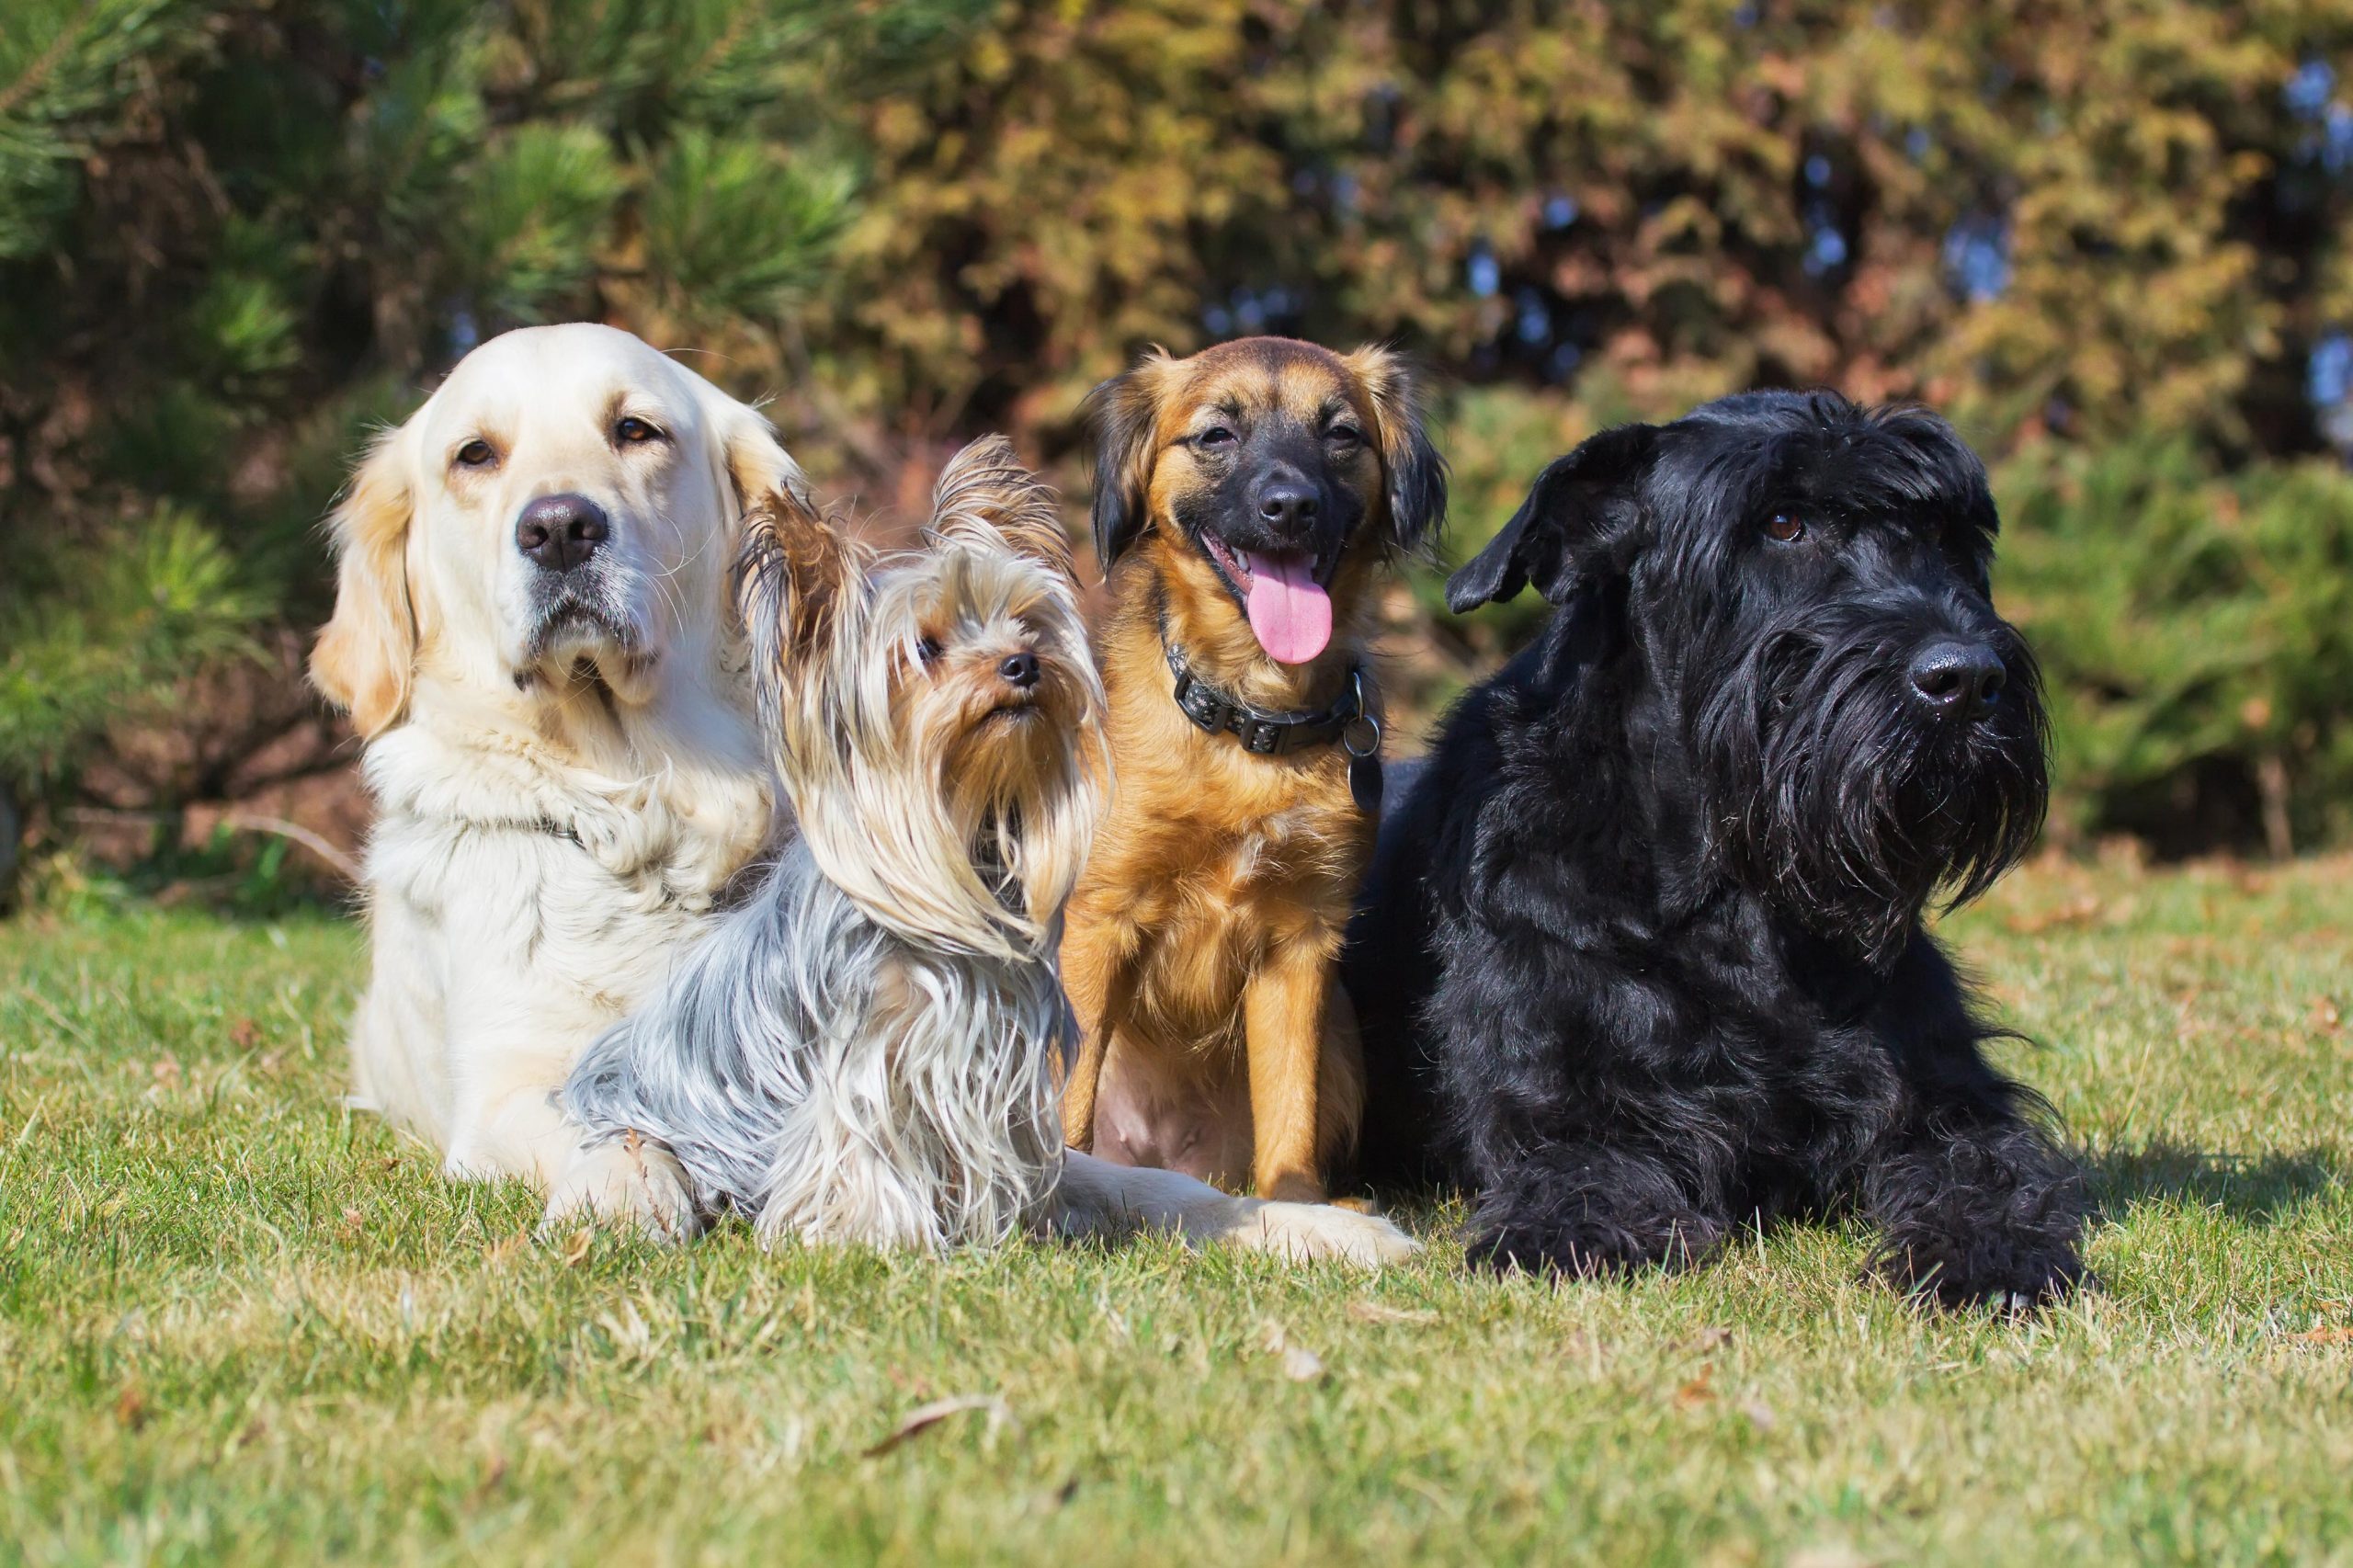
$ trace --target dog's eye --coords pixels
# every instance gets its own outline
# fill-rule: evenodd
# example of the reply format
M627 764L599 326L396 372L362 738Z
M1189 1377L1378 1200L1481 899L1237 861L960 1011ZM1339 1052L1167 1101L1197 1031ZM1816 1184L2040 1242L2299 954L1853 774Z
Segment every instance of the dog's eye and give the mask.
M1230 445L1236 439L1234 432L1229 427L1222 426L1213 426L1199 433L1194 439L1199 448L1214 449Z
M1802 537L1806 530L1803 519L1794 513L1779 512L1771 517L1765 528L1768 537L1778 542L1792 542Z
M496 455L493 448L482 438L473 438L458 449L454 456L454 461L458 466L474 469L487 467L495 461Z
M1335 425L1326 433L1326 439L1338 448L1352 449L1362 444L1364 439L1361 432L1351 425Z
M931 665L940 657L943 651L941 643L936 638L926 635L920 638L916 644L916 653L921 663L926 665Z
M639 445L661 439L663 432L646 421L633 416L627 416L618 421L614 432L617 440L625 445Z

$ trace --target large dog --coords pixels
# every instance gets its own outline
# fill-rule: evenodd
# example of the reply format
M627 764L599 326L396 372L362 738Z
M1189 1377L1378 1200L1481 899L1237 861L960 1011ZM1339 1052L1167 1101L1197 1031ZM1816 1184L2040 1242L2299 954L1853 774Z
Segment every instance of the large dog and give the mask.
M1379 1114L1363 1150L1369 1175L1394 1179L1442 1165L1476 1195L1472 1256L1494 1265L1586 1273L1700 1259L1743 1224L1854 1205L1880 1229L1876 1265L1894 1284L1951 1304L2040 1302L2076 1284L2085 1200L2079 1174L2040 1126L2040 1102L1984 1059L1989 1028L1921 917L1938 889L1972 898L2017 859L2038 828L2045 803L2044 722L2031 654L1991 604L1988 572L1998 521L1982 467L1945 423L1919 410L1865 411L1828 393L1757 393L1716 402L1671 425L1608 430L1548 467L1500 536L1449 585L1459 612L1534 585L1559 608L1539 641L1451 714L1428 768L1386 830L1347 960Z
M1063 962L1084 1039L1064 1106L1070 1143L1121 1163L1164 1166L1275 1199L1320 1199L1326 1167L1352 1141L1363 1097L1355 1028L1333 966L1377 820L1378 730L1363 645L1382 562L1443 520L1444 468L1425 436L1408 369L1385 349L1344 355L1287 339L1252 337L1179 360L1156 354L1097 392L1091 415L1098 458L1093 528L1116 603L1100 637L1115 771L1114 801L1070 910Z
M364 769L381 811L366 862L373 972L352 1028L354 1097L434 1142L452 1175L553 1179L571 1167L576 1137L551 1102L580 1051L654 985L778 828L777 795L754 715L727 583L751 500L804 483L763 417L625 332L574 324L512 332L473 350L412 418L375 444L331 519L340 574L336 608L313 654L313 676L368 738Z
M791 1238L933 1249L1000 1241L1021 1228L1094 1236L1146 1226L1283 1253L1379 1264L1415 1249L1386 1221L1333 1208L1234 1199L1177 1173L1118 1166L1063 1150L1058 1093L1070 1028L1054 958L1063 910L1097 823L1105 772L1102 688L1088 652L1067 549L1050 495L995 437L968 447L942 473L925 550L875 562L785 493L762 507L747 548L741 599L761 707L798 830L769 876L688 953L654 999L588 1049L563 1094L591 1151L550 1197L552 1217L583 1207L631 1216L660 1235L682 1236L722 1210L751 1217L764 1241Z

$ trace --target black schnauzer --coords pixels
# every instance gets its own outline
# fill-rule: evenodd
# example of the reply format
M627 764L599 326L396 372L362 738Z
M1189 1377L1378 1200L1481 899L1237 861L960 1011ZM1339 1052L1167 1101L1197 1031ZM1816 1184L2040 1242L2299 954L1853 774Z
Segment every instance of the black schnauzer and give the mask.
M1882 1234L1874 1264L1894 1285L1946 1302L2020 1306L2058 1297L2078 1283L2086 1199L2079 1173L2044 1130L2048 1108L1988 1065L1968 985L1921 923L1932 896L1975 897L2025 852L2046 807L2045 723L2033 657L1989 601L1988 570L1998 520L1982 465L1943 420L1917 409L1864 410L1834 394L1768 392L1723 398L1670 425L1610 429L1548 466L1502 534L1448 586L1458 613L1534 585L1559 608L1535 644L1461 702L1384 831L1353 928L1346 971L1371 1073L1362 1174L1377 1182L1446 1173L1476 1193L1474 1259L1581 1274L1699 1260L1742 1224L1859 1206Z

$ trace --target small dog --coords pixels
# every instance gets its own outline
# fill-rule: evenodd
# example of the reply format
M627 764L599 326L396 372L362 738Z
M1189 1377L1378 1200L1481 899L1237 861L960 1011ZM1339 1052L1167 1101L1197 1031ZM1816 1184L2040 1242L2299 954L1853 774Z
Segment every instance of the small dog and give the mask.
M1069 1142L1124 1164L1163 1166L1279 1199L1320 1199L1326 1168L1353 1141L1363 1098L1356 1030L1333 973L1355 886L1370 850L1378 804L1378 715L1363 643L1383 562L1442 523L1445 469L1424 432L1413 376L1397 356L1372 347L1345 357L1299 341L1261 337L1225 344L1184 360L1155 354L1095 393L1090 420L1098 455L1093 530L1116 602L1101 637L1117 786L1109 815L1074 897L1062 957L1085 1038L1064 1107Z
M590 1153L551 1197L551 1218L579 1209L632 1215L658 1233L683 1235L724 1209L749 1215L765 1243L790 1237L935 1250L1000 1240L1026 1223L1070 1234L1157 1223L1301 1254L1380 1260L1411 1250L1401 1234L1339 1210L1308 1216L1245 1205L1169 1174L1064 1170L1057 1088L1070 1027L1053 961L1063 904L1085 857L1101 802L1103 693L1088 653L1052 500L998 437L962 451L941 475L925 551L870 568L862 552L785 491L754 520L740 570L739 596L761 708L799 828L767 882L683 960L662 993L584 1054L562 1096Z
M2046 1108L1988 1064L1969 987L1921 922L1938 889L1972 899L2023 854L2045 810L2045 723L2034 660L1991 603L1988 573L1998 520L1982 465L1942 420L1917 409L1862 410L1833 393L1727 397L1669 425L1606 431L1549 466L1499 537L1449 584L1458 612L1534 585L1560 608L1537 642L1459 706L1380 847L1346 963L1381 1119L1366 1131L1365 1175L1393 1181L1441 1165L1477 1195L1472 1255L1488 1264L1580 1273L1696 1261L1745 1223L1856 1206L1880 1228L1875 1267L1898 1287L1949 1303L2040 1303L2077 1285L2086 1201L2079 1173L2040 1125Z

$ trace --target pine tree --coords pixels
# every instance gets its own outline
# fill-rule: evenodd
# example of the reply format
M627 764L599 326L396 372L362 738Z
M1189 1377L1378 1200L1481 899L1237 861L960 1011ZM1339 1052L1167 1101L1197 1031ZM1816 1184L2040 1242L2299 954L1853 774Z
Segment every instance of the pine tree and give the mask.
M775 389L791 324L859 199L853 107L980 14L972 0L876 6L849 0L11 0L0 38L0 795L25 806L55 797L108 724L155 711L206 662L249 655L269 626L316 624L326 581L314 524L369 423L403 414L425 376L507 325L581 316L725 342L746 392Z

